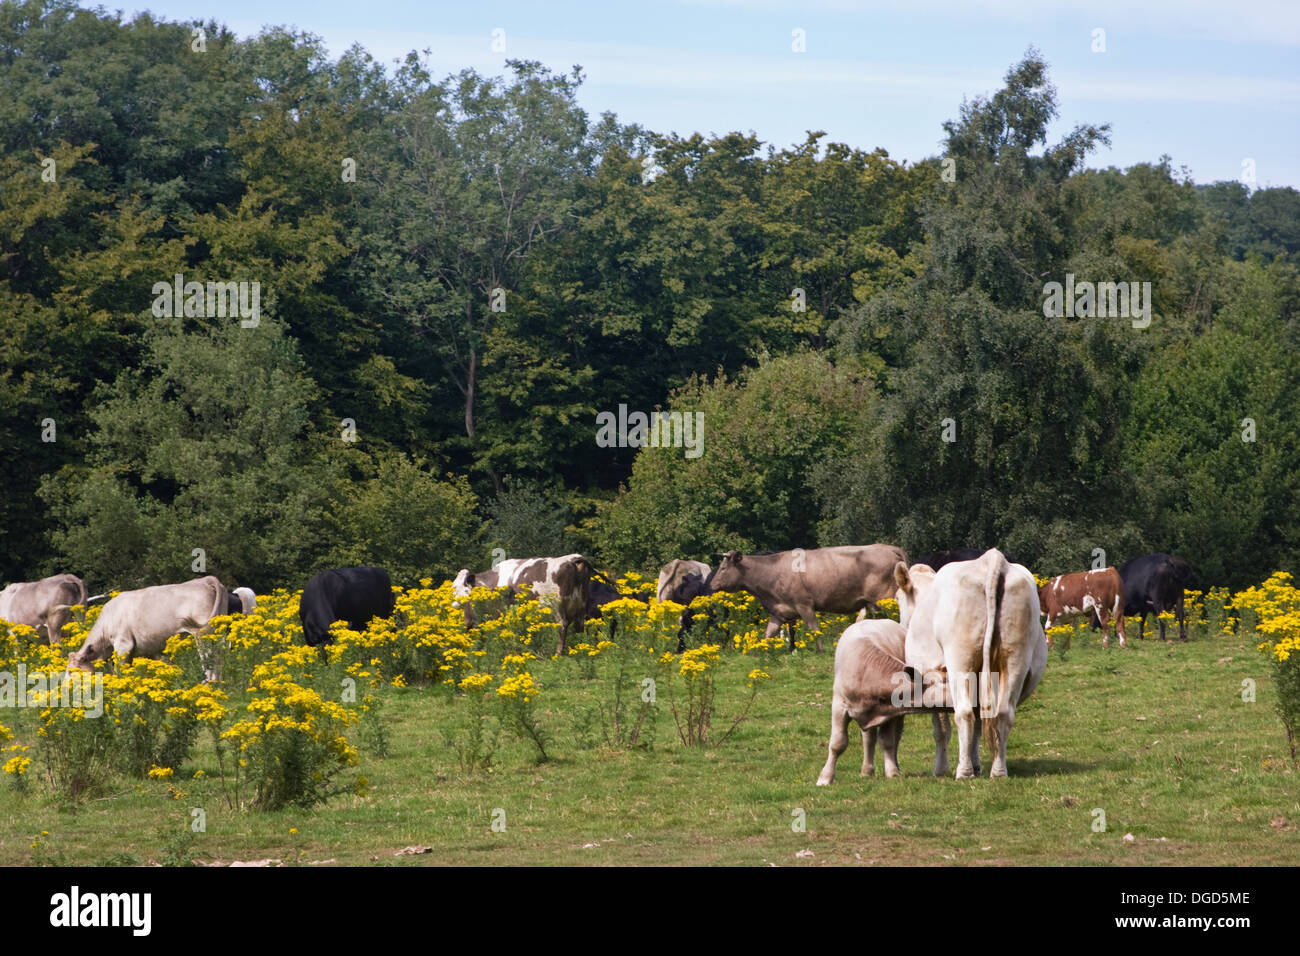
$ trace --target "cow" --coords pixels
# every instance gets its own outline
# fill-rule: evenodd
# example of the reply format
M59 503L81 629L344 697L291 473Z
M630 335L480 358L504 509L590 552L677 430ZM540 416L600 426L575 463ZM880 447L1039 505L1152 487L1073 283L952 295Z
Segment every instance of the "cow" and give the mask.
M83 581L74 574L59 574L34 582L18 582L10 584L0 592L0 620L32 627L52 645L62 643L62 627L69 620L71 607L87 604L87 591Z
M648 597L640 593L622 594L610 583L606 577L598 572L593 572L593 576L589 579L586 615L587 619L598 618L602 617L602 608L606 605L620 599L631 599L644 603L648 603Z
M566 652L566 640L570 627L581 633L585 625L590 578L595 570L590 561L578 552L566 556L526 559L515 569L511 570L508 583L513 589L529 584L534 594L552 603L560 629L556 654L562 657Z
M228 592L226 614L249 614L256 608L256 598L254 592L246 587L240 587Z
M706 581L707 592L750 590L770 615L764 639L770 639L785 624L802 619L808 629L816 635L816 646L819 653L822 648L816 612L858 613L861 621L867 607L892 596L892 570L898 562L907 563L907 555L902 549L891 545L875 544L864 546L847 546L746 555L730 550ZM794 638L791 630L790 649L794 650Z
M472 573L465 569L459 572L452 585L460 598L466 597L474 586L508 587L512 597L524 585L529 585L534 594L552 604L560 629L557 655L564 656L569 628L582 632L587 616L590 580L595 570L591 562L582 554L574 553L560 557L509 559L500 562L489 571ZM466 617L467 626L472 626L472 615L467 605Z
M227 613L230 594L217 577L210 575L181 583L149 587L120 593L106 603L81 648L69 656L68 669L89 669L95 661L108 659L115 651L121 662L129 663L136 657L159 658L171 636L184 632L197 635L207 631L212 618Z
M631 599L647 604L648 598L640 593L622 594L610 583L606 577L598 572L594 572L588 584L585 620L601 619L604 606L620 599ZM610 622L609 633L612 640L617 630L617 620Z
M678 653L685 651L685 633L693 624L700 612L691 610L689 606L694 598L708 593L707 582L712 570L708 564L699 561L683 559L674 559L662 567L657 580L656 600L660 603L670 601L683 605L678 634Z
M1050 630L1060 619L1095 615L1103 631L1102 646L1108 648L1111 628L1118 630L1121 649L1126 646L1125 593L1121 576L1115 567L1059 575L1043 584L1038 590L1041 613L1047 617L1046 629Z
M904 658L906 629L893 620L864 620L850 625L843 633L836 648L831 713L831 729L827 760L817 780L818 787L833 783L836 762L848 745L848 721L855 720L861 729L864 753L861 776L874 775L874 752L878 733L883 747L886 777L900 776L897 760L897 747L902 735L904 714L922 712L918 704L925 702L925 693L918 702L912 682L914 675L906 670ZM945 710L940 709L945 702L943 684L934 684L931 689L933 708L925 708L931 712L936 753L933 774L939 777L948 773L947 745L951 734L951 723Z
M934 552L921 556L915 560L915 564L923 564L936 571L946 564L961 561L973 560L981 556L989 549L985 548L960 547L955 549Z
M1032 693L1045 671L1048 651L1041 622L1037 587L1031 572L1021 565L1009 563L1001 552L993 548L976 560L950 563L936 572L927 566L899 563L894 569L901 624L907 629L905 660L914 680L930 681L935 671L945 675L957 725L960 751L956 778L973 778L978 761L979 721L986 722L992 754L991 777L1006 777L1006 746L1016 707Z
M1191 583L1192 571L1187 562L1180 558L1161 553L1134 558L1119 567L1118 572L1122 580L1125 597L1125 615L1139 615L1139 639L1143 639L1145 620L1148 613L1157 615L1160 628L1161 639L1167 642L1165 622L1159 620L1158 615L1165 611L1174 611L1178 620L1180 641L1187 641L1184 608L1184 588Z
M324 645L333 642L329 630L332 623L343 619L351 630L362 631L373 617L389 618L394 610L395 600L388 573L385 569L368 566L356 566L323 571L311 578L304 587L300 601L299 613L306 643L311 646L320 646L324 656Z

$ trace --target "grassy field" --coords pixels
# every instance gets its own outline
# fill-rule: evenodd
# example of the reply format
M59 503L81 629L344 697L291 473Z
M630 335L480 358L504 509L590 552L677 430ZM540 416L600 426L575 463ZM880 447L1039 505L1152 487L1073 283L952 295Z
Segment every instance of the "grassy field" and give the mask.
M1189 643L1165 646L1152 638L1103 652L1095 635L1080 634L1065 657L1055 649L1039 691L1018 712L1008 751L1010 779L962 781L929 777L933 754L928 717L910 717L900 750L903 778L886 780L878 753L876 778L860 778L861 749L855 725L832 787L814 786L826 755L833 652L766 656L769 673L747 718L722 745L683 747L662 699L652 748L617 751L599 744L600 726L583 728L581 716L607 688L579 677L576 659L548 662L539 672L538 717L552 737L550 761L538 764L532 745L504 733L489 772L464 773L447 741L461 731L464 702L423 687L384 689L388 757L361 752L369 794L337 796L314 811L238 812L224 806L213 752L203 739L172 781L119 782L112 792L71 809L59 806L37 782L22 793L0 788L0 863L106 865L274 860L287 864L460 865L563 864L857 864L1274 865L1300 862L1300 777L1290 762L1266 662L1250 640L1200 635ZM715 740L744 703L751 658L729 652L720 668ZM194 807L206 813L206 832L191 830ZM1256 702L1242 701L1242 681L1256 681ZM1094 832L1095 809L1105 813L1105 832ZM396 856L411 845L431 851Z

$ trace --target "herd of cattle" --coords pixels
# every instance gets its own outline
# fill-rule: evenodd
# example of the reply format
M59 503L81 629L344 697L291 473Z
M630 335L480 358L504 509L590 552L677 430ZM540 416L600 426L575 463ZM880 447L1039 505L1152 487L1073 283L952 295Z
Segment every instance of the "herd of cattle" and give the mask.
M859 723L864 747L863 775L872 774L876 739L882 742L888 776L898 775L897 749L906 713L930 713L936 742L935 775L947 774L952 713L959 735L958 779L978 774L981 722L987 722L992 758L991 776L1006 776L1005 748L1016 709L1040 681L1047 663L1047 629L1062 619L1083 616L1102 628L1105 647L1112 627L1126 646L1125 616L1139 615L1141 638L1147 614L1176 613L1181 640L1187 639L1182 595L1192 576L1186 561L1164 554L1145 555L1116 568L1059 575L1038 587L1031 572L996 549L965 549L929 554L913 565L898 546L878 544L761 553L726 552L716 570L704 562L681 559L669 562L659 573L656 599L685 605L679 628L679 652L698 612L689 606L695 597L720 592L750 591L769 615L766 639L801 619L822 649L816 613L857 613L857 620L844 631L836 648L829 755L817 784L830 784L838 757L846 749L849 720ZM253 612L257 597L246 587L227 589L216 576L122 592L108 599L81 648L69 657L68 667L85 669L115 653L120 660L161 655L169 638L178 633L202 634L217 615ZM559 628L558 654L564 655L568 635L624 595L580 553L559 557L504 560L485 572L460 571L452 584L458 603L475 587L506 588L509 597L525 586L554 609ZM396 603L387 571L363 566L322 571L304 585L299 610L306 642L314 647L330 642L329 625L338 620L359 631L374 617L390 617ZM63 573L40 581L11 584L0 592L0 620L31 626L52 643L59 643L73 607L96 601L78 576ZM865 619L867 609L886 599L897 599L900 620ZM471 608L465 604L466 624L474 624Z

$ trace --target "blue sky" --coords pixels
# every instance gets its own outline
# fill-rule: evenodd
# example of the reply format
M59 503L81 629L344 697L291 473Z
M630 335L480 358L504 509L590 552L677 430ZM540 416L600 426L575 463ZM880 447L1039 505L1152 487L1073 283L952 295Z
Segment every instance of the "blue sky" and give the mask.
M1081 122L1111 123L1113 144L1094 153L1089 165L1123 167L1169 154L1175 169L1186 166L1197 183L1241 178L1243 161L1252 158L1258 185L1300 185L1300 1L1288 0L1145 2L1043 0L1039 3L816 0L660 0L638 3L535 0L531 2L423 3L406 0L343 1L157 0L120 8L128 19L143 8L172 20L218 19L243 37L269 24L294 26L322 36L334 57L356 42L387 64L412 49L427 50L435 77L467 68L499 74L506 58L535 59L558 71L580 63L587 75L579 100L592 115L608 110L659 132L755 132L763 141L784 147L804 140L805 130L826 130L828 139L867 149L884 147L894 159L913 161L941 153L942 121L957 117L962 98L996 92L1007 69L1033 44L1049 63L1061 110L1052 139ZM1094 29L1105 30L1105 52L1092 52ZM495 29L504 30L505 52L491 49ZM793 51L795 29L804 31L806 52Z

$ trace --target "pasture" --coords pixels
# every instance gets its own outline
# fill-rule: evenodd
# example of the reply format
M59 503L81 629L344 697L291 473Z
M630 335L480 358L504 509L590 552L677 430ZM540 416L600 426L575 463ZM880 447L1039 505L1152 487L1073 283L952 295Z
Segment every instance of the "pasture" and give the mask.
M623 743L607 741L617 680L616 647L587 645L565 659L552 659L553 638L536 615L531 626L547 653L530 661L532 718L545 737L547 759L539 763L537 746L490 717L500 697L488 691L482 712L470 708L477 696L445 683L380 680L387 652L368 650L369 670L339 660L318 668L299 654L300 682L328 687L343 673L368 675L382 730L377 733L368 711L352 732L363 780L311 809L232 809L220 777L231 772L231 753L219 765L211 734L200 733L171 776L113 777L103 788L70 800L58 797L43 780L35 710L3 710L0 717L33 760L24 780L0 779L0 864L132 865L276 860L282 865L765 864L1280 865L1300 859L1300 790L1277 713L1269 668L1256 636L1229 636L1194 624L1190 643L1165 645L1152 638L1103 651L1097 633L1079 628L1068 653L1054 647L1041 687L1019 710L1008 750L1009 780L931 778L933 751L928 716L909 716L899 755L903 778L885 779L879 750L875 778L860 779L861 745L855 724L832 787L814 786L826 754L834 640L824 654L748 644L749 653L727 648L708 668L716 694L713 724L704 745L684 746L670 708L688 706L679 656L661 665L658 696L646 706L636 746L627 746L627 728L641 707L642 658L624 657ZM475 719L499 732L488 767L467 768L464 751ZM231 713L251 700L227 672ZM1243 701L1243 679L1255 681L1256 701ZM847 618L824 622L828 636L843 628ZM171 656L186 670L183 646ZM609 636L596 624L587 640ZM748 716L721 740L747 706Z

